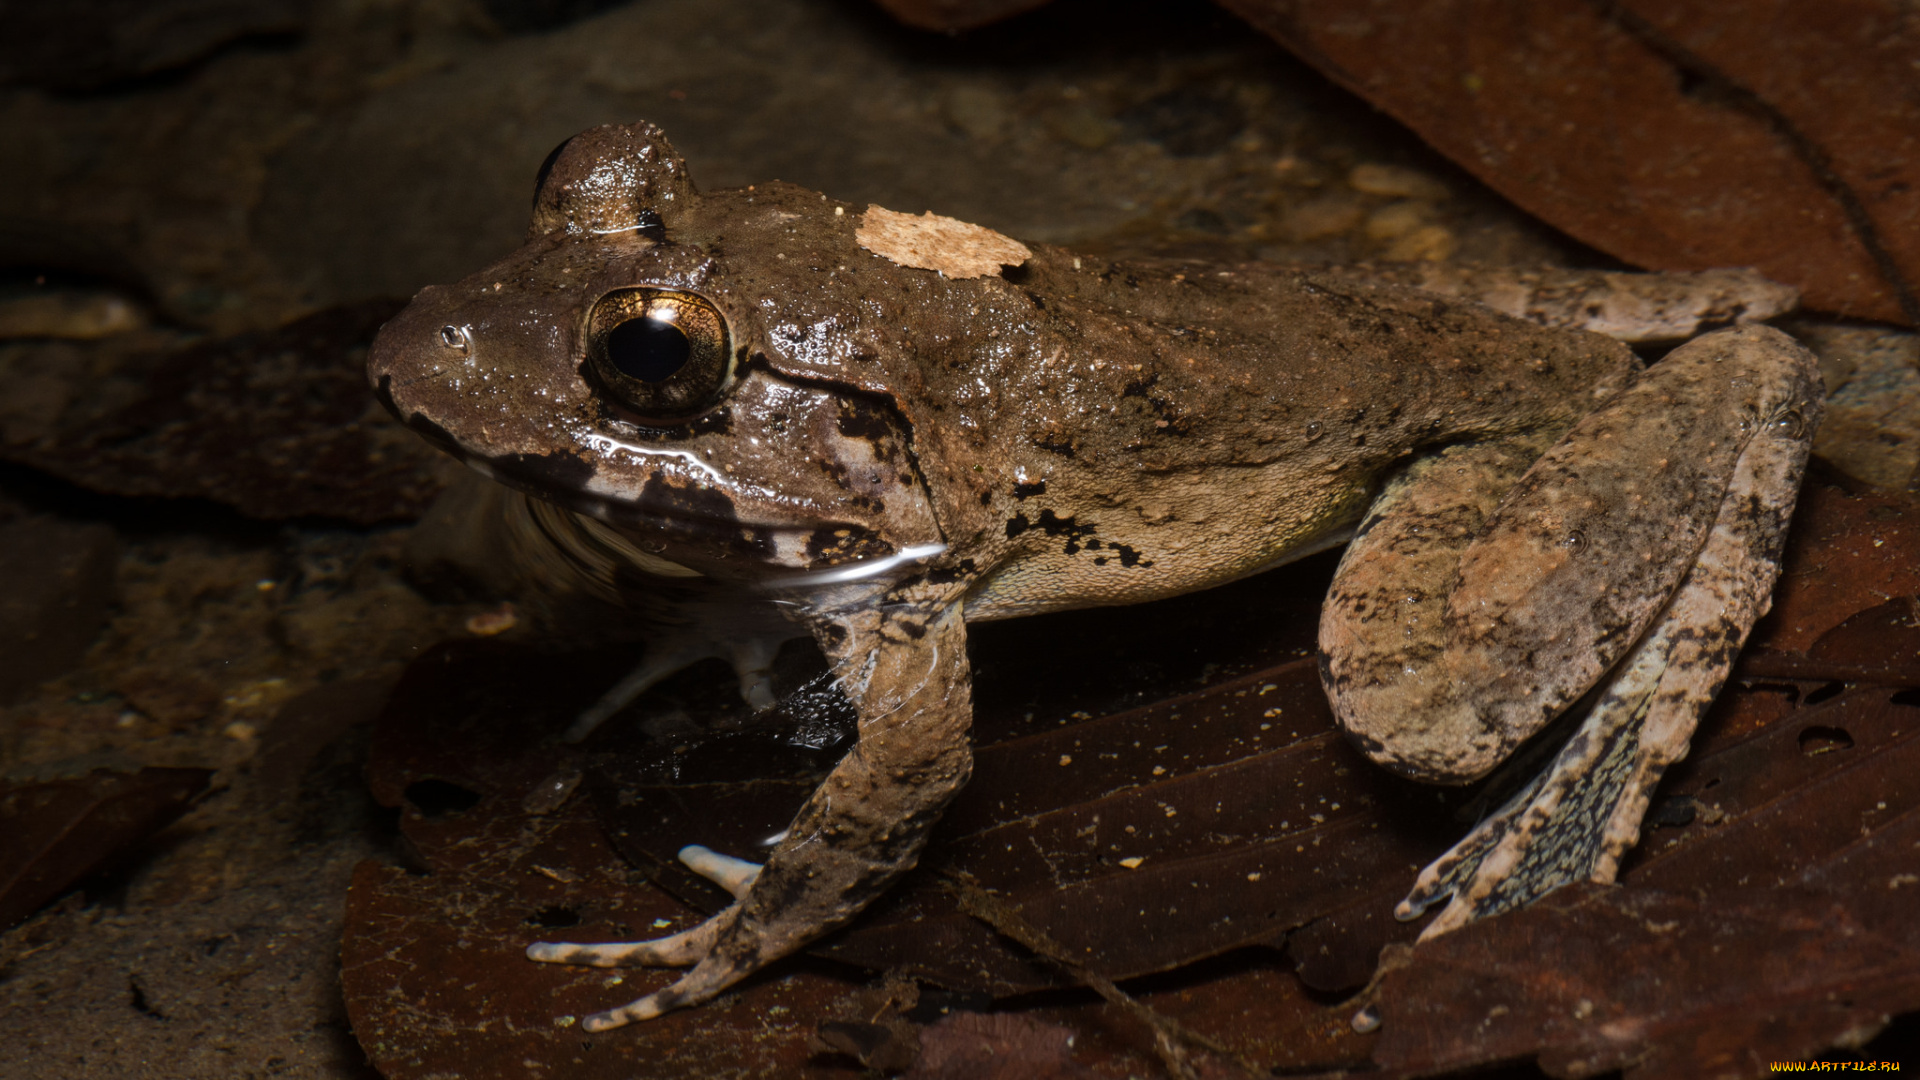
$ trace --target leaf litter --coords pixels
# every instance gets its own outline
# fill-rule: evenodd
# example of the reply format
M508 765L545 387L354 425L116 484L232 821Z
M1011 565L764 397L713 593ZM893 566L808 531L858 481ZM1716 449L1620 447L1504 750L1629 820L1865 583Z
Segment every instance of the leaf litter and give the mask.
M1415 946L1418 927L1389 917L1419 868L1470 826L1473 791L1431 789L1384 776L1335 735L1303 644L1312 634L1311 604L1272 603L1289 625L1258 646L1236 637L1246 667L1209 673L1198 691L1186 666L1159 699L1089 717L1020 711L1018 687L1046 682L1043 642L1164 658L1165 645L1076 639L1092 622L1037 627L1035 639L977 640L982 707L975 781L948 816L920 868L851 927L707 1006L589 1039L570 1020L666 984L671 972L533 966L522 955L529 940L643 938L688 927L726 899L672 860L686 842L754 859L844 747L845 706L817 679L772 716L741 717L723 668L685 673L668 692L692 721L664 740L621 718L582 748L556 742L569 717L620 671L620 656L554 657L491 641L445 646L410 669L381 723L369 771L376 797L397 808L419 866L363 865L351 894L344 980L356 1031L386 1076L521 1074L528 1060L578 1076L627 1075L640 1060L657 1076L853 1075L858 1047L888 1044L876 1031L910 1024L925 1048L933 1020L985 1009L1073 1033L1073 1065L1103 1076L1156 1069L1153 1026L1073 985L1095 975L1222 1051L1194 1050L1191 1075L1245 1075L1241 1061L1288 1073L1367 1068L1401 1076L1530 1059L1559 1077L1623 1068L1636 1077L1733 1070L1867 1044L1891 1016L1920 1009L1920 933L1906 915L1920 886L1920 797L1900 782L1919 767L1920 699L1903 681L1917 654L1913 570L1920 562L1920 506L1906 496L1859 493L1822 480L1809 483L1778 600L1685 760L1670 771L1618 887L1569 887L1539 904ZM968 911L956 880L1031 931L1028 949ZM1247 601L1229 589L1184 600L1203 619L1241 619ZM527 799L555 776L579 778L577 794L542 814ZM920 1005L871 1004L879 975L918 988ZM1315 596L1328 567L1314 564L1281 595Z

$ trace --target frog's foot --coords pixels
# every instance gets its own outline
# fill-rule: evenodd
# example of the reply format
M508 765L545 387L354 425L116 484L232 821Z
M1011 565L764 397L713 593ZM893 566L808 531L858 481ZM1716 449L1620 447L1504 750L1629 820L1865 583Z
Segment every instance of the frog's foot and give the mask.
M660 682L694 663L711 658L727 659L734 667L742 698L757 712L771 707L776 703L770 667L786 637L742 636L729 641L687 640L670 647L650 648L646 659L578 715L562 737L566 743L582 742L607 719L623 709Z
M662 938L639 942L589 944L538 942L527 946L527 957L536 961L602 967L629 966L683 966L697 961L710 948L722 924L718 915L691 929ZM762 865L727 856L698 845L689 845L678 852L678 859L691 870L727 890L736 900L745 896L762 870Z
M540 942L527 946L526 955L534 961L599 967L696 965L712 955L722 933L737 919L737 908L731 907L688 930L650 941L591 944ZM690 869L727 890L736 900L745 897L762 870L762 865L727 856L698 845L688 845L677 854L680 861ZM694 986L686 978L665 989L615 1009L587 1017L582 1024L587 1031L601 1031L657 1016L689 999ZM714 993L739 975L713 988Z
M1666 726L1683 731L1678 747L1643 746L1641 724L1650 722L1651 686L1622 695L1618 688L1597 702L1582 725L1545 770L1419 876L1412 891L1394 910L1400 921L1416 919L1430 907L1451 897L1453 901L1421 934L1424 941L1474 921L1525 905L1556 888L1577 881L1611 882L1622 854L1635 842L1648 797L1664 766L1685 751L1685 732L1692 731L1695 715L1671 715Z

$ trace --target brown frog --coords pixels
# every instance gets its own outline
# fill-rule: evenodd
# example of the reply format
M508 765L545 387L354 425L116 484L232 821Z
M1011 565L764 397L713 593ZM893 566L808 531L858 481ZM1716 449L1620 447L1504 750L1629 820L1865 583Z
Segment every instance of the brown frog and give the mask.
M738 901L695 929L651 942L530 945L533 960L596 965L691 965L673 985L584 1022L599 1031L701 1001L852 917L915 862L930 828L970 774L967 622L1134 602L1215 586L1337 544L1349 543L1322 620L1323 680L1341 724L1373 760L1408 777L1451 784L1476 779L1589 691L1593 707L1541 775L1420 877L1402 917L1452 897L1428 934L1525 903L1568 881L1611 879L1663 768L1678 757L1767 598L1823 395L1812 357L1779 331L1747 324L1696 338L1646 370L1617 339L1538 324L1447 296L1305 267L1087 259L946 219L863 209L784 183L702 194L656 128L600 127L564 143L541 169L528 243L503 261L454 285L424 289L379 335L368 364L375 390L403 421L487 475L538 501L550 566L698 587L697 605L741 608L756 635L780 612L816 639L859 717L858 742L802 808L762 867L689 851L689 862L731 888ZM1420 284L1477 294L1545 321L1659 323L1669 335L1790 306L1789 293L1738 274L1630 287L1579 279L1480 284L1435 273Z

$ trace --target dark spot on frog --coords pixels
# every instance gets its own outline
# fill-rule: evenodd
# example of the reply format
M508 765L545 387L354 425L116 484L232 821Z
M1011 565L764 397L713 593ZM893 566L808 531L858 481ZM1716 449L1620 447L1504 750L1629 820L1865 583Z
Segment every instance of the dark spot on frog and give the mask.
M1051 508L1040 511L1037 521L1030 521L1024 514L1016 513L1006 524L1006 536L1011 539L1037 527L1049 537L1065 537L1064 553L1070 555L1077 554L1082 548L1081 541L1096 531L1093 524L1079 525L1073 517L1060 517Z
M564 451L555 451L542 455L520 454L506 455L488 460L488 464L498 472L518 485L540 492L564 493L584 490L595 473L594 463L576 454Z
M894 547L869 529L852 525L816 530L809 535L806 548L809 559L809 567L815 569L894 554Z
M821 459L815 463L828 478L834 482L836 486L844 490L851 490L851 475L849 469L842 463L828 459Z
M935 568L929 571L926 576L927 581L934 584L950 584L970 579L977 572L973 559L966 559L952 567Z
M842 397L838 402L837 428L844 437L865 439L874 445L878 456L886 457L883 446L889 447L897 431L887 411L876 404L860 398Z
M405 418L405 426L424 437L439 449L464 461L466 455L450 432L436 422L419 413L415 413ZM392 409L391 401L387 401L388 409ZM383 389L386 380L383 376Z
M666 239L664 223L658 213L649 209L642 209L636 213L634 230L640 235L657 243L663 243Z
M1122 566L1126 568L1140 567L1144 568L1153 566L1153 561L1142 558L1134 549L1126 545L1115 544L1112 549L1118 553Z
M670 538L715 546L725 555L763 558L773 554L775 548L765 530L747 528L739 525L735 504L725 493L711 488L680 488L667 483L661 474L654 472L630 507L650 525L660 529ZM573 490L568 488L551 488L548 490Z
M1033 439L1034 445L1040 449L1071 459L1075 456L1075 449L1070 439L1051 433L1044 435L1037 436Z
M1013 489L1013 495L1017 500L1021 500L1046 493L1047 485L1045 479L1031 483L1016 483Z

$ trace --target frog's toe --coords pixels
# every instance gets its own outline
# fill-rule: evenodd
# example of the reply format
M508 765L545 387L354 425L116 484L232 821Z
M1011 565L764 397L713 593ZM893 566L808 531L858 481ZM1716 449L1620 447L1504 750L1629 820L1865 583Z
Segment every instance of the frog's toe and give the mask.
M744 897L762 870L762 865L722 854L698 845L688 845L679 851L677 857L688 869L725 889L737 899Z
M647 941L595 943L537 942L527 945L526 954L529 959L540 962L602 967L647 966L685 966L697 963L710 953L721 932L733 920L733 911L729 909L686 931Z
M581 1026L584 1031L594 1033L611 1030L633 1023L652 1019L674 1008L678 1003L664 998L666 990L645 996L619 1008L592 1014L583 1019Z
M590 1015L582 1021L582 1029L591 1033L611 1030L628 1024L652 1019L676 1008L705 1002L750 973L751 968L728 962L716 956L709 959L670 985L618 1008Z

